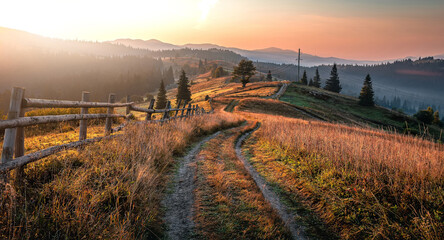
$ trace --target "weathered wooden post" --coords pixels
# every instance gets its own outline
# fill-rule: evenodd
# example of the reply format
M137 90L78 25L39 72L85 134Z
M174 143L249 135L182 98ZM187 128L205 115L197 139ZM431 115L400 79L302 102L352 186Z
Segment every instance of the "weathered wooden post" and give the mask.
M199 115L199 106L197 103L196 105L195 109L196 107L195 114L198 115Z
M105 130L105 134L106 136L110 135L111 131L112 123L112 117L107 117L106 119ZM115 103L115 95L114 93L110 93L109 96L108 103ZM107 112L107 114L113 114L114 110L114 108L112 107L108 107Z
M184 115L184 113L187 103L188 102L184 101L184 104L181 111L181 117L185 116Z
M147 109L152 110L154 107L155 99L151 99L149 106L149 108ZM151 119L152 113L147 113L146 118L145 120L148 121L152 120Z
M163 119L164 120L169 118L169 110L171 107L171 103L172 102L168 101L166 106L164 114Z
M131 108L131 106L129 105L127 105L126 110L126 115L130 114ZM130 103L130 99L131 100L129 95L127 95L126 99L126 103Z
M189 104L187 108L186 116L189 116L191 113L191 104Z
M1 159L1 163L5 163L13 160L14 149L16 141L20 141L19 145L19 156L20 152L24 152L24 139L23 128L20 129L16 128L9 128L5 130L3 146L3 150ZM8 113L7 120L10 120L18 118L21 116L22 107L22 103L24 95L25 90L22 88L14 87L11 94L9 111ZM17 135L18 130L20 130Z
M25 148L24 141L25 141L24 128L22 127L18 127L16 131L15 146L15 150L14 152L15 158L23 156L25 152ZM22 184L21 184L24 174L24 166L21 166L15 169L15 180L16 186L22 186ZM20 118L25 116L25 109L22 104L23 104L24 92L24 88L23 91L23 95L21 100L19 116Z
M182 102L182 99L180 99L177 105L177 109L179 109ZM176 118L178 115L179 111L176 111L175 116Z
M87 120L80 120L79 138L79 142L80 141L87 139ZM81 101L84 102L89 102L90 100L90 93L86 91L83 91L82 93L82 97ZM82 107L81 110L81 114L88 114L88 108L84 107Z

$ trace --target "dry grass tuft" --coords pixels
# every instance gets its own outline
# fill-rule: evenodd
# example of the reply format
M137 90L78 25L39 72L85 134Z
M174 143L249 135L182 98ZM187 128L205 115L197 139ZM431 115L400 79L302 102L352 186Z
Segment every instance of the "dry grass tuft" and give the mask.
M404 135L392 134L377 130L353 127L342 125L255 114L251 116L262 119L263 124L254 136L254 140L249 141L249 151L255 156L251 160L255 166L268 180L277 183L287 194L300 196L331 226L344 238L349 239L369 238L386 239L440 239L444 234L444 149L443 145Z
M135 124L126 130L123 137L88 146L81 150L61 153L27 166L25 170L24 185L16 188L8 184L2 184L0 200L0 238L19 239L44 239L61 238L84 239L141 239L162 237L163 232L159 206L164 192L168 174L172 169L175 156L185 152L187 146L201 136L218 130L240 124L242 119L231 114L218 113L204 116L198 116L185 120L173 121L162 125L156 124Z

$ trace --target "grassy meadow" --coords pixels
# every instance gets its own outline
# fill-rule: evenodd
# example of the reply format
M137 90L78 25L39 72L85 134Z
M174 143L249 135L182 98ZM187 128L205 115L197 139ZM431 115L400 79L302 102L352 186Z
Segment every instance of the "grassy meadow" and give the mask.
M126 239L157 238L162 236L163 230L161 217L162 211L159 207L166 185L168 175L174 167L176 157L182 155L190 145L201 137L218 130L238 125L243 121L241 117L226 113L220 113L202 116L197 116L184 120L171 121L162 125L156 124L135 124L125 129L123 136L87 146L80 150L62 152L26 166L22 185L15 186L10 183L2 183L0 201L0 239L45 239L60 238L83 239Z
M291 84L288 88L284 95L279 100L290 103L298 107L321 117L327 121L358 125L364 127L369 126L377 128L383 127L384 129L409 134L418 135L432 139L444 141L442 129L435 125L425 125L419 122L415 119L404 114L378 106L372 107L365 107L358 105L358 100L357 98L331 92L318 88L311 87L298 84Z
M250 157L250 161L261 174L281 192L288 204L297 208L299 203L303 203L308 211L313 211L343 239L440 239L444 234L444 176L444 146L416 137L388 133L380 130L289 118L257 114L248 114L255 119L261 121L262 125L248 142L244 150Z

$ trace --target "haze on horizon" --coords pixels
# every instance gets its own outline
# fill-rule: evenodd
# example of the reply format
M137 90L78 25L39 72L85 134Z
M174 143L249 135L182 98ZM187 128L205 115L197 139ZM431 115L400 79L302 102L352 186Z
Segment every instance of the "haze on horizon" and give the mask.
M101 41L112 40L119 38L148 39L155 39L175 44L198 43L212 43L229 47L236 47L246 49L257 49L271 47L295 50L301 48L304 52L321 56L330 56L360 60L382 60L400 58L408 56L430 56L444 53L444 2L440 0L393 0L389 1L381 0L368 1L360 0L319 0L315 1L283 0L270 1L264 0L162 0L144 0L110 1L100 0L91 1L85 0L47 0L35 1L15 0L1 3L0 12L0 26L17 29L55 38Z

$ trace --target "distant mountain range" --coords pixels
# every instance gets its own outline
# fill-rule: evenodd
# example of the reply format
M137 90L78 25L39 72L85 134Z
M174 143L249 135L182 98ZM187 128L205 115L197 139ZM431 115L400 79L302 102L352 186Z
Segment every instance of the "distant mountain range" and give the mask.
M187 48L196 49L201 49L205 50L213 48L229 50L255 61L275 63L280 64L297 64L298 52L291 50L286 50L273 47L255 50L247 50L236 48L226 47L214 44L207 43L201 44L194 44L176 45L164 42L154 39L149 40L131 39L118 39L113 41L107 41L107 43L118 44L135 48L148 49L153 51L177 49ZM409 59L415 60L419 57L408 57L401 59L393 59L381 61L368 61L344 59L333 57L321 57L301 52L301 65L306 66L329 65L334 63L341 64L356 64L360 65L371 64L376 64L386 62L392 62L398 60ZM435 58L440 58L444 59L444 54L435 56Z

